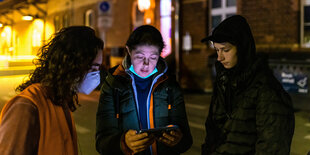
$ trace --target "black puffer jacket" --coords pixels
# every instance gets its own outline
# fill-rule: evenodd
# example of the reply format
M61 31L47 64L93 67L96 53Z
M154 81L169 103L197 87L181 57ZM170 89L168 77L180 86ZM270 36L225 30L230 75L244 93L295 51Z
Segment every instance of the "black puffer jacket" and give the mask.
M123 65L111 69L104 81L101 90L100 100L96 117L96 147L98 152L103 155L116 155L128 153L121 147L124 142L124 135L129 129L140 130L141 128L139 121L137 105L136 104L136 92L134 88L135 86L133 82L132 73L127 70L131 64L126 57L123 62ZM173 147L169 147L159 142L156 143L157 147L156 151L158 155L163 155L167 154L172 155L178 155L188 150L191 146L193 141L188 123L183 96L179 85L174 78L166 73L167 65L161 57L157 65L158 71L153 77L152 90L149 97L150 101L148 102L150 106L148 112L150 116L148 122L156 127L164 127L171 124L178 125L183 134L181 141ZM138 153L139 154L145 154L145 152Z
M216 62L216 67L217 75L210 107L209 114L205 123L207 135L205 139L205 143L202 146L202 155L210 154L214 155L219 154L239 154L286 155L290 153L290 147L292 138L294 131L294 114L290 97L285 91L274 76L265 58L255 54L255 44L249 27L244 19L238 22L240 29L235 29L232 31L238 31L238 37L232 36L235 40L237 48L238 62L234 68L230 69L225 69L221 63ZM230 24L240 20L240 16L223 22L218 26L223 29L230 26Z
M282 88L279 82L275 79L267 65L262 59L257 59L252 70L237 77L230 81L228 73L223 73L217 77L217 83L213 97L208 117L206 123L207 136L203 148L204 149L203 154L274 154L282 155L289 154L291 142L294 131L294 115L290 97Z

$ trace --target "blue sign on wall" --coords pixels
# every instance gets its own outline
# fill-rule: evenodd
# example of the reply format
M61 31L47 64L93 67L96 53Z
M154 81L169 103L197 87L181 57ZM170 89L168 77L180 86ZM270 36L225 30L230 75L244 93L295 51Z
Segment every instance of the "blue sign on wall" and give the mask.
M110 10L110 6L109 2L105 1L104 1L100 3L99 7L100 11L104 12L108 12Z
M298 93L304 94L308 93L308 79L307 75L300 73L286 72L282 71L280 75L277 76L278 79L281 83L283 87L287 92Z

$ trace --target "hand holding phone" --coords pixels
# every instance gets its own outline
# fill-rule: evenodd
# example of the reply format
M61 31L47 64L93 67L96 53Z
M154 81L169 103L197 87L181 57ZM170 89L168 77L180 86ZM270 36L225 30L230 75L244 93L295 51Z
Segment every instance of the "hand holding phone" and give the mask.
M145 129L141 130L138 132L139 134L148 133L148 135L152 135L155 136L158 141L170 147L172 147L179 143L183 136L182 132L181 131L178 127L177 125L170 125L166 127L162 127L150 129Z
M182 131L180 129L176 129L178 130L175 130L168 132L163 133L161 137L157 139L159 140L158 141L170 147L172 147L178 144L181 140L183 136Z
M133 151L133 153L137 153L143 151L149 147L154 141L155 139L154 137L147 134L148 133L137 134L135 130L128 130L125 134L125 143L129 149Z
M164 132L165 133L169 133L171 131L175 131L179 128L178 127L177 125L168 125L170 126L162 127L155 128L149 129L145 129L139 130L138 134L139 132L139 134L144 133L148 133L148 135L153 135L158 138L162 136Z

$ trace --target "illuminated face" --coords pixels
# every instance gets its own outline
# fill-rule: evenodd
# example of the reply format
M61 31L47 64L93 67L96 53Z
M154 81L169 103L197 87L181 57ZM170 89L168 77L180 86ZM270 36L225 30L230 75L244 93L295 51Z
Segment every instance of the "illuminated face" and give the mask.
M98 50L97 56L96 57L93 61L91 67L91 69L87 72L91 72L98 71L101 65L103 60L102 61L102 57L103 51L102 50Z
M217 52L218 58L217 56L217 61L221 62L223 66L227 69L230 69L234 67L237 63L238 58L237 55L237 50L236 46L232 45L232 44L227 42L221 43L216 43L214 42L213 44L215 49Z
M129 51L128 47L126 47L131 57L131 62L133 66L134 70L139 76L144 77L148 76L151 72L152 73L156 66L159 59L160 53L159 49L157 46L151 45L138 45L136 48L131 51Z

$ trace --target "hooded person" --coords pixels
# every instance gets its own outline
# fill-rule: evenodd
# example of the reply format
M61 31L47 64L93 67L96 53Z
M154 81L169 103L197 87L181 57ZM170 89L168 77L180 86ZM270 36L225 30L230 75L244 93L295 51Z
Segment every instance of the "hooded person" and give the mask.
M271 69L268 66L266 56L257 54L254 39L250 27L245 18L239 15L235 15L226 19L222 22L213 30L211 35L203 39L202 42L210 41L217 53L217 62L215 62L216 72L216 78L208 116L205 123L207 137L202 147L202 155L215 154L280 154L282 155L290 153L290 147L294 130L294 114L291 99L288 93L283 89L281 85L274 76Z

